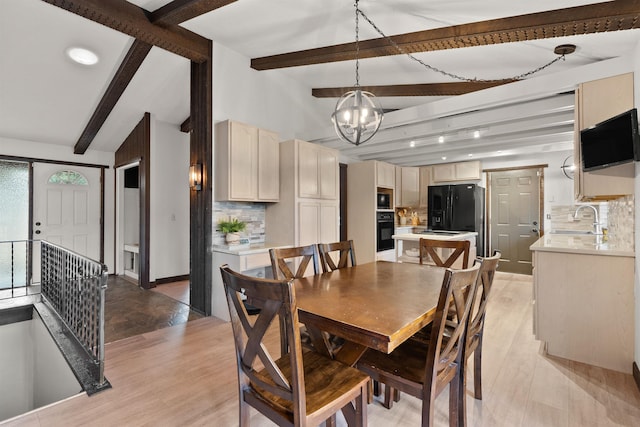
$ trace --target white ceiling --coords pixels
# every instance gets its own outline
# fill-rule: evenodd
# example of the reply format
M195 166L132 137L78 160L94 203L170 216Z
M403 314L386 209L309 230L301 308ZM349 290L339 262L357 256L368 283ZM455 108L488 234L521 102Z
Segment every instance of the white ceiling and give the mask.
M130 37L39 0L1 0L0 12L0 137L37 141L72 147L77 141L132 41ZM352 0L239 0L234 3L184 23L184 27L250 58L354 41L354 9ZM581 36L440 51L417 54L418 58L441 69L471 78L490 79L508 78L536 68L554 59L553 47L571 42L579 47L576 53L542 71L541 76L628 54L634 49L640 37L638 29ZM92 150L114 151L145 111L151 111L160 120L178 125L189 116L189 61L154 47L91 145ZM578 0L446 0L360 0L360 7L382 31L390 35L592 3ZM558 102L566 105L551 114L548 109L523 106L517 117L482 127L485 133L491 128L493 136L486 139L484 152L477 151L476 157L502 155L516 148L522 152L532 151L541 140L559 144L555 149L568 149L572 136L572 97L564 95ZM427 70L404 55L360 60L360 81L361 85L382 85L445 82L452 79ZM426 164L440 162L451 146L429 146L407 158L383 133L359 148L334 144L354 158L386 159L398 164ZM352 86L355 81L354 61L278 69L311 88ZM67 59L64 52L71 45L83 45L97 52L101 61L94 67L81 66ZM380 98L383 108L402 109L435 101L434 97ZM451 139L465 140L464 133L484 116L476 116L463 119L456 130L451 122L446 125ZM165 0L136 0L131 2L151 12L170 1ZM360 39L378 38L369 24L360 19ZM465 144L457 145L459 153L450 152L448 161L463 155ZM428 139L423 130L413 134L417 141ZM313 99L320 104L333 105L335 100ZM432 123L431 137L441 131Z

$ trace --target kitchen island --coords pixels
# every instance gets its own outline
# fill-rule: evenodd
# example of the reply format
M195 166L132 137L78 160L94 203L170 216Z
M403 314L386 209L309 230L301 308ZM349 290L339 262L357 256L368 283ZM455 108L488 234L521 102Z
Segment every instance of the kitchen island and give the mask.
M474 232L440 231L432 232L396 234L391 237L395 240L395 256L396 262L408 262L419 263L419 239L424 238L438 240L469 240L470 244L469 265L471 265L476 256L476 238L478 233ZM461 268L461 258L452 266L455 268Z
M634 354L634 250L618 243L614 240L605 240L603 236L587 235L546 234L530 247L533 252L533 328L536 339L544 341L547 354L631 374Z

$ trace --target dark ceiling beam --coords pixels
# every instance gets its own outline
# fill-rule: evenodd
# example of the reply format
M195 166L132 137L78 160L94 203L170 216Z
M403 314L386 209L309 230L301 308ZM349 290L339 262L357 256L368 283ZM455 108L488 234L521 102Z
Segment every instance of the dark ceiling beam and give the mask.
M74 147L74 154L84 154L87 149L106 120L124 91L153 46L140 40L135 39L127 54L105 92L102 98L77 142Z
M205 62L210 56L208 39L176 25L158 25L151 22L149 18L150 13L139 7L125 0L42 0L48 3L126 34L150 45L159 47L197 63Z
M118 71L114 76L92 116L74 147L74 154L84 154L108 117L133 77L150 51L152 45L143 41L136 39L121 64ZM194 17L201 13L205 13L228 4L237 0L176 0L151 13L144 11L145 15L150 15L153 23L169 28Z
M416 96L451 96L460 95L513 82L516 80L500 80L484 82L482 81L417 84L370 86L360 86L361 90L371 92L377 97L393 97ZM312 96L319 98L333 98L340 97L354 88L352 87L338 87L336 88L316 88L312 89Z
M390 38L406 52L414 53L477 46L534 40L640 28L640 0L618 0L612 1L478 22L391 36ZM355 42L251 59L251 67L257 70L264 70L341 61L355 59ZM359 59L400 54L384 37L360 41Z
M150 20L155 23L160 23L176 25L219 8L234 2L238 0L175 0L151 13Z

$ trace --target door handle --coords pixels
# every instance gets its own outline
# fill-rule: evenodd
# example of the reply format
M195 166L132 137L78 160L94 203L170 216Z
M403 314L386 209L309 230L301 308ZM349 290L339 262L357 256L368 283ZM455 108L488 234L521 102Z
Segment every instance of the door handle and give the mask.
M534 229L536 228L532 229L532 232L537 233L538 233L538 229Z
M36 230L35 233L36 234L41 234L41 231L40 230Z

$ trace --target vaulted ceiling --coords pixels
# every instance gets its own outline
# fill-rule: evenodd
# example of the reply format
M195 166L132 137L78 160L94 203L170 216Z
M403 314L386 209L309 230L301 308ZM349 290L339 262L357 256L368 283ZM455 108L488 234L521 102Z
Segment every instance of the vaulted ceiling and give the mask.
M204 46L210 39L251 59L253 69L284 73L309 87L313 102L329 116L337 97L354 84L354 10L352 0L301 1L297 0L133 0L2 0L0 13L0 136L70 146L79 154L88 148L113 152L144 111L150 111L159 119L180 126L189 115L189 61L199 62L208 54ZM444 71L478 80L512 79L556 59L555 47L568 42L577 45L577 51L537 74L550 74L624 55L634 50L639 38L640 0L629 0L599 3L573 0L541 0L534 2L455 0L362 0L359 7L383 33L416 59ZM425 125L405 125L402 142L418 144L412 155L398 141L398 133L385 128L369 144L356 148L334 141L326 142L354 158L388 160L398 164L429 164L464 155L474 144L475 157L505 155L512 149L524 154L546 144L549 150L566 149L572 141L573 95L560 94L549 99L515 104L501 112L499 105L493 112L476 112ZM360 83L377 93L385 110L405 109L505 82L463 82L428 69L399 52L364 19L360 17ZM100 64L90 69L74 64L64 57L65 48L78 44L93 48L100 54ZM481 145L468 134L476 129L485 134ZM437 139L446 132L449 144L438 144Z

